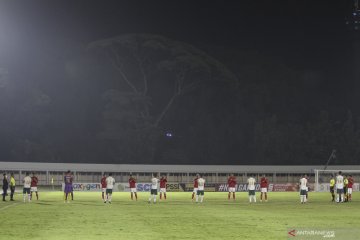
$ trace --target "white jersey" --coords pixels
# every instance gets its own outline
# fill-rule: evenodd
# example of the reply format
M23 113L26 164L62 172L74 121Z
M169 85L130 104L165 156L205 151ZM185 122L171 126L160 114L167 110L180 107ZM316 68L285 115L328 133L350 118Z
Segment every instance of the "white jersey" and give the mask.
M115 181L115 180L112 176L108 176L106 179L106 184L107 184L106 188L109 189L113 189Z
M344 179L342 175L337 175L336 178L336 188L339 189L343 189L344 187Z
M151 189L158 189L158 187L159 179L154 177L154 178L151 179Z
M248 190L255 190L255 186L256 180L253 178L251 177L247 180L248 184Z
M24 179L24 188L30 188L31 184L31 177L30 176L26 176Z
M307 190L307 179L305 178L301 178L300 181L300 190Z
M205 181L205 180L206 179L200 178L197 180L198 184L198 190L203 191L204 191Z

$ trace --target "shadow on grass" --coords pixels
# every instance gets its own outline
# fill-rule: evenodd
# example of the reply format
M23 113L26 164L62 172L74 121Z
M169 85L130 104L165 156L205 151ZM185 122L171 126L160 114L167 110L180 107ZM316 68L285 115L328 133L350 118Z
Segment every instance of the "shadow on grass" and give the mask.
M34 204L39 205L53 205L53 204L41 202L37 202Z

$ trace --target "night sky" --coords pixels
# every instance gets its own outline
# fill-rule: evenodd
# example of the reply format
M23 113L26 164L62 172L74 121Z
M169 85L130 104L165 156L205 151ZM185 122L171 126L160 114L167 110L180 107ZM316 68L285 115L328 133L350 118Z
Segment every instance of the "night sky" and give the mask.
M205 1L201 0L191 1L184 0L178 1L123 1L65 0L41 1L37 0L25 1L1 0L0 5L0 66L10 70L12 82L22 86L40 82L50 95L58 90L64 74L59 66L81 52L90 42L129 33L143 33L156 34L191 44L217 58L236 73L236 53L247 49L267 59L272 59L293 70L315 72L322 76L311 91L316 106L316 96L320 96L331 104L335 103L334 109L326 109L330 112L335 109L345 112L351 109L354 114L360 114L360 110L357 106L358 97L357 66L359 49L354 44L359 38L344 22L351 14L353 1L295 0L283 0ZM247 147L245 156L253 157L251 146ZM1 161L11 160L11 156L4 154ZM277 80L270 75L267 80L268 84ZM71 161L62 159L48 161ZM230 155L234 158L238 153ZM21 95L21 90L15 93ZM205 163L220 163L214 161ZM5 110L1 114L7 114Z
M226 1L159 1L80 1L33 1L1 1L1 41L2 57L5 52L12 59L24 58L24 52L32 53L42 51L52 51L57 54L66 51L66 46L70 43L85 44L98 39L111 37L126 33L157 33L175 39L191 43L200 48L209 45L225 46L229 48L236 46L247 46L291 61L295 64L312 64L323 61L322 65L326 65L330 55L335 56L340 53L347 39L344 21L345 17L351 14L349 10L350 1L299 1L295 0L287 1ZM288 52L294 46L298 46L297 52Z

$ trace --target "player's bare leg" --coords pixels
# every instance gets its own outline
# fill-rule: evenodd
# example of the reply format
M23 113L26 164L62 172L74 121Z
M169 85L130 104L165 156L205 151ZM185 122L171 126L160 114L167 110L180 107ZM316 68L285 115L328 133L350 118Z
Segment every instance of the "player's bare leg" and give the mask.
M264 201L263 200L263 192L261 192L260 195L260 202Z
M266 203L268 199L267 198L267 193L266 192L264 193L265 197L265 201Z
M137 193L135 191L134 195L135 195L136 202L138 198L137 196Z
M102 193L102 198L103 202L105 200L104 197L105 199L104 192L102 192Z
M33 192L30 192L30 199L32 199Z
M235 202L235 192L233 192L233 199Z
M133 200L133 192L131 192L131 200Z
M166 198L166 193L164 193L164 198L166 201L167 196Z
M160 191L160 201L162 198L162 193Z
M193 191L192 196L192 202L194 200L195 194Z
M71 193L71 199L73 202L74 199L74 195L72 191Z
M38 201L39 200L38 193L39 192L34 192L36 193L36 197Z
M230 200L231 193L229 191L228 196L228 200Z

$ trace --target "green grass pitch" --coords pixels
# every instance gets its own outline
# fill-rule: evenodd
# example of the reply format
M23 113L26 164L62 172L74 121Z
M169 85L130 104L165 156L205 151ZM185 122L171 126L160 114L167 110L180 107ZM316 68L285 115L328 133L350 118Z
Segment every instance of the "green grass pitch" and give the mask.
M360 225L360 192L353 193L353 202L340 204L330 203L330 193L309 193L309 203L302 206L299 202L299 194L294 192L282 193L269 193L269 202L249 204L246 193L237 193L237 198L235 202L227 201L227 193L205 193L204 203L196 204L191 202L191 193L168 193L167 201L158 201L156 205L147 203L149 193L140 193L138 202L130 200L130 193L113 193L113 204L104 204L101 199L101 193L75 192L75 201L64 204L62 192L39 192L40 200L24 204L22 200L22 195L16 195L16 202L0 202L0 226L1 232L0 239L41 239L52 240L83 239L87 240L134 239L207 239L287 239L287 230L293 228L338 229L358 229ZM352 238L360 240L360 234Z

